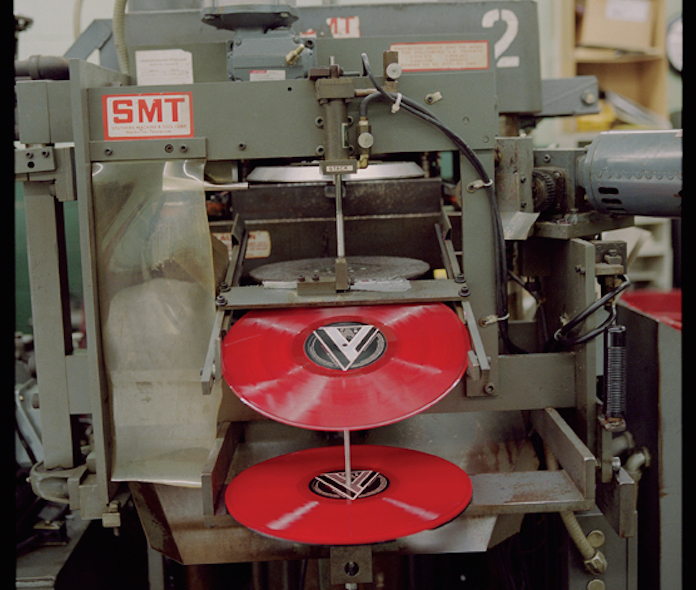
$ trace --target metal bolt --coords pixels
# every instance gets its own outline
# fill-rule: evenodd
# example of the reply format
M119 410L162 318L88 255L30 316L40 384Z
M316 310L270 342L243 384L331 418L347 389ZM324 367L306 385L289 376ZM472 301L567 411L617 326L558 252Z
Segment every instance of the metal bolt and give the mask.
M496 388L494 383L490 382L484 385L483 389L486 394L492 394L494 393Z
M588 90L584 92L583 93L581 97L582 101L585 105L592 105L596 103L597 99L597 97L594 92Z
M219 286L220 290L221 291L225 292L230 290L230 286L229 285L226 281L222 280Z
M171 153L172 152L174 148L172 144L166 144L164 149L167 153Z
M319 275L318 274L314 274L312 277L312 281L318 282L320 279Z
M300 282L305 282L305 278L304 275L300 275L297 277L297 281Z
M222 295L218 295L216 298L216 304L219 306L225 305L227 302L227 301L226 297Z
M246 143L242 142L241 141L238 145L238 149L241 150L245 150L247 146Z
M603 581L599 579L594 579L587 583L587 590L605 590L606 587L604 581Z
M389 79L394 80L398 79L402 73L402 69L400 65L395 62L391 62L393 63L388 64L385 70L385 74ZM427 103L431 105L431 102Z
M549 154L545 154L542 159L545 163L549 163L551 160L551 156Z
M184 144L182 144L179 149L180 149L181 152L184 153L188 151L188 146Z
M48 158L50 156L50 152L47 150L42 150L41 154L44 158Z
M461 272L457 274L454 279L456 283L464 283L466 282L464 273L461 273Z
M460 289L458 293L460 297L469 297L470 295L470 291L468 287L469 286L463 285Z
M601 530L595 529L590 532L587 536L588 541L592 547L597 548L601 547L605 542L605 535Z
M33 152L29 151L25 152L26 159L32 159L34 155Z
M104 154L108 156L111 156L113 154L113 150L110 148L105 148L104 150Z

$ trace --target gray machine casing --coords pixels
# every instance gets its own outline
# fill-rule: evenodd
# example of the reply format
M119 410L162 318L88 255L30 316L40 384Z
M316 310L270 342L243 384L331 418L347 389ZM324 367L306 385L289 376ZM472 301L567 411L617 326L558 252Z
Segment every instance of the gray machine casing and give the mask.
M143 161L206 161L206 194L230 191L233 217L220 225L230 238L231 260L224 292L217 284L218 306L208 351L200 350L203 392L222 383L223 401L218 416L219 430L202 471L200 489L140 481L128 482L152 547L185 565L330 556L329 547L302 546L257 535L232 520L222 502L225 483L241 470L272 456L330 442L315 434L259 419L220 379L218 343L229 320L250 308L446 301L458 311L473 340L466 376L444 399L420 416L366 433L364 442L417 448L450 459L471 474L475 497L465 513L442 528L372 547L372 552L419 553L481 552L519 531L523 514L600 509L617 538L613 551L625 557L635 552L635 484L612 470L611 435L598 426L596 341L570 350L545 351L540 322L512 312L509 335L531 354L511 354L501 346L497 322L493 214L475 171L463 157L452 157L456 186L439 178L347 183L346 216L349 251L418 257L446 270L447 279L414 280L407 294L345 292L304 295L250 284L248 272L261 262L243 259L248 231L268 231L277 248L267 262L326 255L334 249L332 202L323 195L327 182L303 185L247 184L245 177L257 164L305 164L320 161L325 140L315 82L304 77L305 65L288 68L286 80L247 81L245 72L262 66L238 53L230 67L230 48L245 35L201 25L199 9L151 10L134 2L125 21L132 77L80 60L70 60L70 81L25 81L17 84L20 141L28 147L16 153L16 171L25 182L29 253L38 261L31 274L39 375L56 389L41 396L41 411L53 417L44 432L44 461L37 479L64 472L71 507L80 509L83 518L115 522L113 501L119 484L111 479L114 439L111 391L104 359L95 227L101 222L95 213L91 175L94 165ZM583 177L582 159L588 169L607 148L598 143L597 150L535 150L524 136L498 137L502 119L585 113L597 107L581 102L588 80L550 85L541 80L535 1L305 7L290 30L267 38L281 39L267 68L287 44L296 45L313 29L310 58L319 66L338 63L359 92L371 88L359 62L362 51L377 65L393 43L486 42L489 50L488 68L453 71L403 72L397 90L430 109L474 150L494 183L516 272L537 280L548 297L544 304L551 332L595 302L597 280L623 275L625 259L609 265L595 236L603 231L630 225L642 206L618 215L584 199L583 182L589 198L597 181ZM189 95L193 128L192 135L116 140L106 137L105 105L108 98ZM60 243L60 206L76 199L80 214L87 350L75 351L64 344L65 282L60 276L60 257L47 256L46 241ZM404 112L392 113L385 103L370 106L374 156L420 160L455 151L451 141L436 129ZM135 51L173 48L191 52L193 84L138 86ZM546 212L532 211L532 169L557 173L556 201ZM72 420L77 413L92 417L95 443L89 464L82 463L73 445ZM529 433L532 429L554 453L563 469L540 472ZM357 153L358 100L348 100L345 142ZM338 27L358 16L360 37L337 38ZM566 95L563 112L553 109L549 94ZM463 270L469 292L463 295L458 273ZM624 579L626 589L635 588L633 574ZM442 194L448 198L446 207L435 203ZM61 142L74 142L74 147L54 147ZM592 317L584 329L598 325Z

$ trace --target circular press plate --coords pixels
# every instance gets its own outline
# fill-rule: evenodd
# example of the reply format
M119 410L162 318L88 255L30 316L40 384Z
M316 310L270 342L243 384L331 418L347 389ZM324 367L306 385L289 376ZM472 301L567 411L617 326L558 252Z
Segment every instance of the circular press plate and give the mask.
M270 166L260 166L254 169L246 178L247 182L256 183L324 183L333 181L333 175L323 175L318 164L312 165ZM425 177L425 171L414 162L372 162L367 168L359 169L354 173L341 175L344 181L368 181Z
M241 400L263 415L283 423L308 429L334 431L367 429L397 422L420 412L443 398L461 378L466 368L470 337L459 317L444 303L422 305L385 305L318 308L299 308L248 312L231 327L222 344L222 372L230 387Z
M429 265L423 261L410 258L383 256L348 256L347 260L349 277L355 280L377 279L386 280L402 278L409 279L424 275L429 269ZM335 258L326 257L288 261L269 264L258 267L250 272L251 276L259 282L268 281L296 281L300 275L308 279L315 275L323 278L335 275Z
M343 447L335 446L304 450L267 460L242 472L232 480L225 491L225 503L232 517L245 526L267 536L302 543L326 545L353 545L383 542L438 527L454 519L468 506L472 497L471 481L465 472L449 461L420 451L385 446L358 445L351 447L352 460L351 485L346 486Z

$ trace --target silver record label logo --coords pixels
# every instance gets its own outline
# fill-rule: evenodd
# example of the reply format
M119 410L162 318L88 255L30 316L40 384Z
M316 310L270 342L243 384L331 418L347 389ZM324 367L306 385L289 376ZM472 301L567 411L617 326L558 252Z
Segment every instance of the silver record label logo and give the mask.
M357 470L352 472L350 485L346 484L345 472L338 471L325 473L315 477L310 483L310 490L316 494L328 498L356 500L373 496L385 490L389 484L387 478L379 472L370 470Z
M305 343L305 351L309 359L321 367L344 371L351 369L356 369L367 366L379 359L384 353L386 349L386 339L383 333L375 326L354 322L340 322L321 327L313 331Z

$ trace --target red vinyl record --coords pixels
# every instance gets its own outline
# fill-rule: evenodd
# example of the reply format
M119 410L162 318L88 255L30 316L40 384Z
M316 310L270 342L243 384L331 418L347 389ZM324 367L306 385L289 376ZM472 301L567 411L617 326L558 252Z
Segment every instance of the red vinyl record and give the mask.
M279 422L308 429L333 431L366 429L393 423L419 413L444 397L464 375L470 346L466 328L454 311L443 303L421 305L384 305L320 308L298 308L249 312L230 328L222 345L222 372L230 387L241 400L263 415Z
M469 476L456 465L442 458L418 451L393 447L370 445L351 446L352 456L351 486L346 486L343 448L338 446L315 448L288 454L265 461L243 471L232 480L225 491L225 503L232 517L248 528L268 536L300 543L324 545L353 545L383 542L438 527L454 519L469 505L472 497L472 486Z

